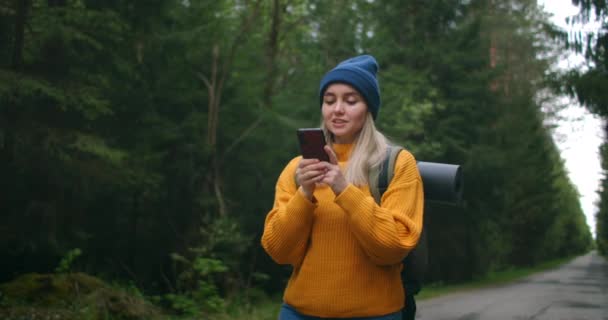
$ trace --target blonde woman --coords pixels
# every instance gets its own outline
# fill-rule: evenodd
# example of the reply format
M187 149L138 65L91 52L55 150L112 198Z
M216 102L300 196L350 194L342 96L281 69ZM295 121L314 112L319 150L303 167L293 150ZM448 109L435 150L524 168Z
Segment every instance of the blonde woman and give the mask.
M277 181L274 205L266 217L261 244L276 263L292 265L293 271L284 293L283 303L279 316L280 320L337 318L344 319L401 319L401 311L404 306L404 291L400 276L403 259L418 242L423 222L423 187L414 157L407 151L400 152L396 160L394 176L378 205L369 190L370 169L382 165L387 155L388 140L376 128L374 123L381 105L380 93L377 78L378 64L373 56L363 55L345 60L325 75L321 81L319 94L322 118L322 127L328 140L325 149L330 158L329 162L296 157L287 164Z

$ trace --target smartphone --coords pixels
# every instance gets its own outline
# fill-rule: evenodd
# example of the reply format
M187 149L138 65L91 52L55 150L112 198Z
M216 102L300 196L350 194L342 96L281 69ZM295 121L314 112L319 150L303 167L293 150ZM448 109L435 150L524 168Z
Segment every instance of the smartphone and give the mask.
M329 162L329 157L324 149L326 142L324 134L322 128L301 128L297 130L298 141L299 139L300 150L303 157L307 159L311 158Z

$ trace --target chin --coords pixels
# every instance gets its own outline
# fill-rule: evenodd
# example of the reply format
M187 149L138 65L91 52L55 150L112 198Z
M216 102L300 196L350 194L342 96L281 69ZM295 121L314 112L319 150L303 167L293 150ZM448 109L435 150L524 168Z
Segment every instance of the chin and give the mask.
M350 132L349 128L331 128L331 130L330 130L334 135L338 136L342 136L346 135Z

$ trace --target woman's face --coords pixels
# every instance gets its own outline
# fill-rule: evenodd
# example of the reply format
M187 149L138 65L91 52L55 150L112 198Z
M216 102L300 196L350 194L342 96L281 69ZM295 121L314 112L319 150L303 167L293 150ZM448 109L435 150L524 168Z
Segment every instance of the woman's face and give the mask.
M346 84L336 83L330 85L326 90L323 96L322 113L323 119L325 126L333 135L336 143L352 143L362 128L367 116L367 106L363 98L354 88Z

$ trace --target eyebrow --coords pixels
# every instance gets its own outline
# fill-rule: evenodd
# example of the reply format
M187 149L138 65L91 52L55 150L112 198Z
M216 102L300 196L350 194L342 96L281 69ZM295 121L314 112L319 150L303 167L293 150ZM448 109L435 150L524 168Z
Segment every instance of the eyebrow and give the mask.
M353 96L358 97L362 96L356 91L345 92L344 96L348 97ZM324 94L324 96L336 96L336 94L335 93L326 91Z

